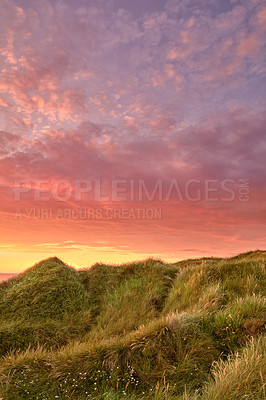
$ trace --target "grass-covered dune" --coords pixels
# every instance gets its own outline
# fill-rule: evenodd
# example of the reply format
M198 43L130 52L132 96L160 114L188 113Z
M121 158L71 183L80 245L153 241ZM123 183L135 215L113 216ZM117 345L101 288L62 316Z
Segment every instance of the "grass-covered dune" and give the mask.
M168 264L154 259L117 266L97 264L91 268L77 271L56 258L43 261L17 276L0 284L0 398L5 400L70 399L159 399L216 400L266 399L265 377L266 373L266 340L265 335L266 313L265 301L266 281L266 251L256 251L225 259L207 258Z

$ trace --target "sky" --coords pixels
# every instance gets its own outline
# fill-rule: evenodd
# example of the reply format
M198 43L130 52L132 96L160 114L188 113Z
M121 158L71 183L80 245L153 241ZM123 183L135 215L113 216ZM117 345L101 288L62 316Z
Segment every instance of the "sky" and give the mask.
M251 250L266 249L266 180L265 157L266 95L265 79L266 3L258 0L29 0L0 0L0 272L19 272L45 258L55 256L76 267L86 267L98 262L114 264L153 257L172 262L184 259L213 256L227 257Z

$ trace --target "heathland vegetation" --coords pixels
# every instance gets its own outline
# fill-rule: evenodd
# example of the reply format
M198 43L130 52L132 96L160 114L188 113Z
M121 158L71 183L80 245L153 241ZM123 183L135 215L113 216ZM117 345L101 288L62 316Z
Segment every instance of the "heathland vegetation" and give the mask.
M266 395L265 379L266 373L266 342L265 331L266 315L265 300L266 278L266 251L256 251L225 259L207 258L190 260L169 264L153 259L118 266L98 264L83 270L76 270L56 258L46 259L23 273L0 284L0 398L5 400L76 399L115 400L124 399L217 400L264 399Z

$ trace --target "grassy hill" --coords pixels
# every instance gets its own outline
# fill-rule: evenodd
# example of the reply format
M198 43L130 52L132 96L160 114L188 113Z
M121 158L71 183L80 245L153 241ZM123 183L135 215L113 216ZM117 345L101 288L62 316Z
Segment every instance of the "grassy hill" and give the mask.
M264 399L266 395L265 381L266 371L266 341L265 337L266 323L265 291L266 285L266 251L255 251L227 259L205 258L169 264L154 259L117 266L98 264L89 269L77 271L56 258L44 260L23 273L0 284L0 397L5 400L24 399L96 399L151 399L216 400Z

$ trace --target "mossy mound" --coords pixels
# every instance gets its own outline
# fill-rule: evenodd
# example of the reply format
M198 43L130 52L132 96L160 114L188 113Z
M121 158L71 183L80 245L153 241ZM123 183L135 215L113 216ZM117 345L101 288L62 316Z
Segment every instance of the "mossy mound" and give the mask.
M8 320L14 319L29 320L36 320L47 319L62 320L74 314L82 312L87 308L89 311L89 298L85 289L80 280L78 272L74 269L66 265L57 258L50 258L36 265L14 279L0 291L0 319L8 318Z

